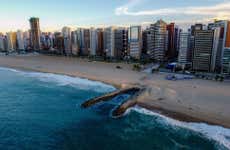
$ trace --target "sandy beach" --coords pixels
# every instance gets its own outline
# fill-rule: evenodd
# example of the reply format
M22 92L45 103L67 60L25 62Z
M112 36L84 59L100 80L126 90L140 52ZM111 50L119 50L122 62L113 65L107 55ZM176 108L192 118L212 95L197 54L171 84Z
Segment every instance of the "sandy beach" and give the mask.
M145 93L138 99L138 104L143 107L153 110L174 118L185 121L206 122L210 124L220 125L225 127L230 128L230 83L225 82L223 83L213 81L201 80L197 79L182 81L168 81L164 79L165 75L160 73L152 75L141 72L132 71L132 64L116 63L109 63L90 61L86 59L49 56L38 55L36 56L0 56L0 67L9 67L18 69L53 73L62 74L90 79L91 80L95 80L111 84L119 88L121 88L135 84L145 86L147 89ZM117 69L118 64L123 69Z

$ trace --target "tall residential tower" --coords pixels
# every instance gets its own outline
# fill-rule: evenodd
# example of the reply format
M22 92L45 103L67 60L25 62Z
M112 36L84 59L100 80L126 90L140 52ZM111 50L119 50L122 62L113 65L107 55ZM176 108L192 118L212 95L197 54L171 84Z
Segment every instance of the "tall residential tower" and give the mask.
M129 51L130 57L137 59L140 59L141 58L142 46L142 31L141 26L132 26L130 27L129 36Z
M29 23L30 21L30 25L31 31L30 29L31 34L31 38L32 48L35 50L40 50L40 29L39 18L32 17L34 18L30 18Z

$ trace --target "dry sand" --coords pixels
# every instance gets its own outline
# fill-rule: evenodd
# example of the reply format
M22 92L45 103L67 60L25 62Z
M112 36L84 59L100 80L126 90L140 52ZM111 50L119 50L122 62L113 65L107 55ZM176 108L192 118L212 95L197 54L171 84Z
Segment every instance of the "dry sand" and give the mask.
M80 77L100 81L111 84L117 87L123 87L135 84L147 86L147 91L139 98L138 103L139 105L178 119L185 121L207 122L207 123L219 125L230 128L230 83L222 83L213 81L199 80L198 79L183 81L168 81L164 79L165 74L157 74L151 75L144 73L132 71L132 65L129 64L119 63L90 62L85 59L61 57L37 55L39 56L0 56L0 67L9 67L19 69L55 73ZM122 66L122 69L116 69L117 65Z

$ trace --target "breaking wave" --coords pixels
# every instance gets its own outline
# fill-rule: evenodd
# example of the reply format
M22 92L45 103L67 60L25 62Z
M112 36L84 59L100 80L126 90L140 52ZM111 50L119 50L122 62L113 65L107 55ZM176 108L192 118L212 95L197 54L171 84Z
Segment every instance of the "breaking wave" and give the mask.
M69 86L76 87L79 89L88 90L92 90L98 92L110 92L115 90L116 88L111 85L106 84L101 82L95 81L90 80L77 77L73 77L65 75L61 75L52 73L31 72L20 71L15 69L8 68L4 68L0 67L0 70L14 72L20 75L28 77L36 78L43 82L51 82L56 83L60 86Z
M203 135L207 138L215 141L228 149L230 149L230 129L225 128L220 126L209 125L205 123L191 123L179 121L162 115L138 106L136 106L134 107L129 109L126 113L127 114L133 111L146 115L154 116L160 118L163 124L165 124L179 127L191 130L195 132L201 133Z

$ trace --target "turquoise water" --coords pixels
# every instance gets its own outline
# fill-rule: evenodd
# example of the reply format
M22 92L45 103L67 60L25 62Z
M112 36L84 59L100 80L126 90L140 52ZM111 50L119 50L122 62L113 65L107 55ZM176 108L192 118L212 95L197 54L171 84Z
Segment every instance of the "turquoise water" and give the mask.
M115 90L112 86L83 79L59 75L51 74L27 72L23 72L10 69L0 68L0 150L81 150L162 150L193 149L197 150L230 149L230 130L216 126L210 126L206 124L190 123L186 123L177 121L146 110L138 107L130 109L122 118L115 119L110 116L111 112L118 104L127 99L128 95L122 95L109 102L99 104L89 109L81 109L80 104L90 98Z

